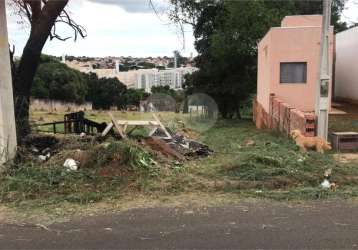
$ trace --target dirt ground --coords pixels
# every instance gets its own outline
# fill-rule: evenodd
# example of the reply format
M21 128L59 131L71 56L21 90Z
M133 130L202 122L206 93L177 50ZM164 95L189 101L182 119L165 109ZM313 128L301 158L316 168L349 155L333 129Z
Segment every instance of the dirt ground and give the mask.
M358 132L358 105L340 102L341 103L333 103L332 106L333 112L330 113L329 120L329 128L330 132L347 132L349 131Z
M339 162L342 163L358 162L358 153L336 153L338 154L334 154L334 159Z

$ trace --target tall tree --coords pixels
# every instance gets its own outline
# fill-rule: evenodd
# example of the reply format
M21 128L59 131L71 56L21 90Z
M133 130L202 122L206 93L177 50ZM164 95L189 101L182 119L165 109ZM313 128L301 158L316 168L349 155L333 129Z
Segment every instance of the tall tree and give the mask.
M131 89L127 89L123 96L121 97L120 102L120 108L126 109L128 105L139 107L141 101L149 97L148 93L146 93L144 89L137 89L129 88Z
M82 73L74 69L70 68L65 64L54 58L52 56L42 55L40 60L40 64L36 73L31 91L31 96L38 98L47 98L51 99L67 101L72 102L83 103L87 94L88 84L86 80Z
M31 27L30 34L25 46L20 60L18 64L15 64L13 59L14 51L11 52L12 66L13 80L15 100L15 112L18 137L21 144L21 139L30 132L29 119L29 105L31 90L36 71L38 67L42 50L48 38L52 39L67 40L69 37L64 38L56 33L56 23L64 23L69 25L74 31L74 39L76 40L78 35L85 38L85 29L72 20L65 8L69 0L11 0L9 3L16 13L27 19Z
M126 93L127 89L125 85L116 78L98 78L94 72L89 74L82 74L86 79L88 88L88 92L86 98L87 101L92 101L94 109L110 109L112 106L121 107L126 105L125 100L126 102Z

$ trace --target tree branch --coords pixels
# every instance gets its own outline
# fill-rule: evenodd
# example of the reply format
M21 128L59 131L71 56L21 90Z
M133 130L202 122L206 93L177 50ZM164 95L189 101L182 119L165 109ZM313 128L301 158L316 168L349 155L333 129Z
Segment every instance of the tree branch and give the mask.
M48 14L47 11L51 5L66 5L69 0L11 0L10 5L15 6L17 10L17 12L21 17L25 16L31 24L31 32L38 26L37 22L40 22L42 18ZM63 37L56 32L56 24L61 23L67 24L74 32L73 36L75 41L76 41L79 36L83 38L87 36L85 28L74 21L66 10L63 7L60 14L56 16L56 20L53 26L50 31L50 40L57 39L62 41L66 41L72 37Z
M50 39L52 40L54 38L64 41L72 37L69 37L63 38L56 33L56 24L59 23L64 23L66 24L73 29L74 33L74 41L76 41L78 37L79 36L83 38L87 36L86 31L84 27L76 23L70 16L66 10L63 10L62 12L56 21L54 26L50 35Z

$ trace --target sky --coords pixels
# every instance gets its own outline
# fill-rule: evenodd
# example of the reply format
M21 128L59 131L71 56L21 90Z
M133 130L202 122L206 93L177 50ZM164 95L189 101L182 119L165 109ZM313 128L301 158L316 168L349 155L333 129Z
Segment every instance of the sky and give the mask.
M174 50L179 50L182 55L188 56L192 53L196 54L194 47L194 40L191 27L185 27L185 44L183 41L183 37L177 28L174 24L169 24L169 20L165 14L168 8L166 0L154 0L153 3L159 15L159 18L155 12L149 4L149 0L70 0L70 4L67 8L75 21L85 27L88 36L85 39L79 38L75 43L72 38L64 42L56 40L48 41L45 46L43 52L47 54L60 56L64 54L79 56L131 56L135 57L146 56L171 56ZM13 14L8 7L7 12L9 40L10 44L15 44L16 48L16 55L20 55L29 33L29 28L27 24L19 22L19 17ZM71 30L65 24L57 28L59 34L63 34L63 37L72 36Z
M131 56L135 57L156 56L171 56L174 50L179 50L182 55L189 56L191 53L196 54L191 27L185 27L185 43L181 34L175 25L170 24L166 14L168 7L168 0L153 0L155 8L159 13L159 17L149 4L149 0L70 0L70 4L67 8L70 12L73 19L86 28L87 34L86 39L79 38L75 43L72 38L64 42L56 40L48 41L44 48L43 53L59 56L63 55L88 56ZM29 27L25 24L8 8L7 10L9 41L16 46L16 55L20 55L29 33ZM348 0L347 6L342 18L348 22L354 21L358 21L358 0ZM58 32L65 37L72 36L71 30L64 25L57 28Z

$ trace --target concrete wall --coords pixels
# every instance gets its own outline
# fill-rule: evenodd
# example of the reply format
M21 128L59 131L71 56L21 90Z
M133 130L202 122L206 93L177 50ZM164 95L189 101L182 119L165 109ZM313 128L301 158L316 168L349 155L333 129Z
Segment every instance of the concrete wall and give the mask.
M268 32L264 38L261 41L258 46L258 72L257 79L258 77L257 84L257 100L261 105L263 109L267 112L269 112L269 104L270 90L271 68L271 52L272 48L271 43L271 32Z
M353 102L358 103L358 38L358 27L356 27L336 34L336 53L335 76L335 97L338 99L344 99Z
M42 99L31 99L30 106L30 110L33 111L38 111L59 112L76 112L81 111L92 110L92 103L86 103L80 104L69 102L65 102L56 100Z
M310 112L315 110L315 100L316 86L318 79L319 57L320 51L321 27L310 26L306 26L311 17L313 21L312 25L316 24L323 19L319 16L308 16L308 19L299 16L295 19L294 17L286 17L283 21L283 25L297 25L297 27L286 27L272 28L259 44L258 57L258 80L257 93L258 101L267 112L269 112L269 108L268 102L270 94L275 94L278 98L292 106L304 112ZM307 62L307 81L303 84L280 84L280 62ZM331 27L330 38L330 51L331 69L332 69L334 42L333 27ZM268 47L268 53L264 50ZM302 20L305 21L299 25Z

